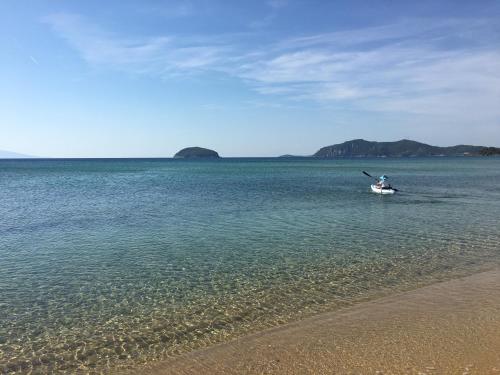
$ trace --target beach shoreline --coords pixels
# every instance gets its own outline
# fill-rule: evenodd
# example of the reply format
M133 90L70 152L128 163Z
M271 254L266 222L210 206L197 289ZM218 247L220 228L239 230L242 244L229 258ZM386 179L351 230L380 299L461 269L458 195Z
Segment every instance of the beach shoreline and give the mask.
M410 374L500 374L500 296L500 269L494 269L469 276L434 284L410 291L384 297L331 312L321 314L296 322L258 332L224 343L151 364L142 368L140 372L154 375L165 374L190 374L207 373L230 374L325 374L330 373L347 374L351 373Z

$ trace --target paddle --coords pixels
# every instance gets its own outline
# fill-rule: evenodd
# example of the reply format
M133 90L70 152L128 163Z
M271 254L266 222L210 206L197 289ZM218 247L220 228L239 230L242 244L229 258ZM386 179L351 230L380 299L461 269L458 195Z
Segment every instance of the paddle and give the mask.
M365 171L362 171L362 173L371 178L377 181L378 180ZM396 192L397 192L401 191L395 188L392 187L390 188Z
M376 181L376 178L375 178L369 174L365 171L362 171L362 173L371 178L375 179Z

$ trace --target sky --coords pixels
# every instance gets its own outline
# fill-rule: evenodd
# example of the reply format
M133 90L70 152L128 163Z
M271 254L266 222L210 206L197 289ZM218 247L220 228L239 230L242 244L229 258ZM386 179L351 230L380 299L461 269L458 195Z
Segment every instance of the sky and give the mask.
M378 141L410 139L442 146L465 144L500 146L500 1L402 1L236 0L109 1L1 0L0 8L0 149L44 157L169 157L183 147L200 146L215 149L223 156L275 156L283 154L309 155L324 146L359 138Z

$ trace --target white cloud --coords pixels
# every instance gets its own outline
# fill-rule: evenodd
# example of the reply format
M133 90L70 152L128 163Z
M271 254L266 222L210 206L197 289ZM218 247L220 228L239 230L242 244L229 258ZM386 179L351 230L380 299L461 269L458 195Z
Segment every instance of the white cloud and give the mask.
M90 24L78 16L57 13L45 19L89 64L102 65L135 73L143 73L164 78L196 72L218 71L243 80L258 93L294 100L305 100L327 104L346 103L361 110L414 113L468 118L477 117L491 120L500 118L500 47L495 42L490 20L406 20L389 25L303 36L272 41L261 35L261 49L248 49L229 36L188 38L176 36L134 37L117 35ZM285 3L273 1L274 7Z
M257 91L263 94L284 96L297 100L312 100L326 105L344 103L361 110L441 116L469 122L500 122L500 61L500 45L487 42L488 38L471 39L470 35L480 35L482 27L487 28L489 23L481 20L475 22L454 20L428 23L417 21L365 29L324 34L288 39L277 43L268 55L241 66L240 75L254 82ZM454 44L447 45L447 38L454 39ZM467 37L456 44L456 38L463 36Z
M181 72L188 73L194 70L206 68L219 60L223 47L215 45L206 45L206 43L195 43L187 41L181 41L174 37L169 36L143 37L124 37L108 32L88 23L82 17L66 14L56 14L43 19L74 48L81 54L82 58L91 64L106 66L136 73L143 73L162 76L175 75Z

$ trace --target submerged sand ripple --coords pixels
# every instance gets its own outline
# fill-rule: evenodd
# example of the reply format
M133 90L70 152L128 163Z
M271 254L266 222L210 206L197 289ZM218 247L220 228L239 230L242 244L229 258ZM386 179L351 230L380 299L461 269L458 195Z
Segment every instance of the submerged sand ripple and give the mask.
M193 353L146 368L150 374L191 374L206 373L229 374L500 374L500 270L494 270L459 279L428 286L409 292L359 304L355 306L334 312L322 314L302 321L266 331Z

